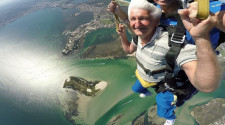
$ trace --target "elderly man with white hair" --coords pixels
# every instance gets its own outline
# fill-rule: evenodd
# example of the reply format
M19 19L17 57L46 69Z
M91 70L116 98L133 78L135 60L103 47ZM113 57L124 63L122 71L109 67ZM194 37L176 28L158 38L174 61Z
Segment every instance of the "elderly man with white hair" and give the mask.
M165 125L174 124L176 117L174 110L176 107L176 103L177 95L172 92L173 88L165 84L165 71L161 71L166 65L166 55L169 51L170 47L168 43L168 32L161 27L157 27L159 23L161 14L161 10L146 0L132 0L129 5L128 10L128 14L130 26L134 33L138 36L137 40L128 41L125 30L125 26L120 24L117 32L120 36L122 45L124 51L130 54L136 51L137 66L136 75L138 79L131 89L135 92L140 93L140 97L144 97L151 94L147 88L150 87L158 89L159 85L163 85L169 88L163 91L156 91L157 93L156 99L157 105L157 112L160 117L167 119ZM190 82L188 86L194 87L201 91L206 92L212 92L218 87L220 78L220 71L216 56L214 52L210 43L209 35L209 31L213 28L215 23L213 19L209 16L207 20L190 19L191 12L187 8L179 12L185 27L190 33L194 39L196 45L188 44L184 44L179 53L176 59L176 64L174 74L178 73L178 71L183 70L187 76ZM146 73L147 68L150 72Z

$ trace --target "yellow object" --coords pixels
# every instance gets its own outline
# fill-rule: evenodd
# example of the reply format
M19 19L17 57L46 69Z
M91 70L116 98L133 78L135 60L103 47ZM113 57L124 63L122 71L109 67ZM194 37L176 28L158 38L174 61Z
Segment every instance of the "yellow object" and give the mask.
M137 78L140 82L144 88L146 88L156 85L157 83L152 82L148 82L142 79L139 75L137 69L135 72Z
M202 19L206 19L209 15L209 0L193 0L198 2L198 7L197 18Z
M118 30L119 22L119 20L118 15L117 15L114 13L116 24L116 30Z
M178 96L174 95L174 99L172 103L171 104L171 105L175 105L177 101L177 97Z
M119 22L119 20L118 15L117 15L114 13L116 24L116 30L118 30ZM111 0L114 1L116 0Z

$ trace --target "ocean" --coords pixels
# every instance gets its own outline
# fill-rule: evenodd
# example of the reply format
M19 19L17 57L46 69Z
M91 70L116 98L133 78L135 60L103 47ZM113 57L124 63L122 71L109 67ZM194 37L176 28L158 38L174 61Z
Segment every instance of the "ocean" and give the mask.
M68 20L64 19L73 12L77 10L65 10L58 8L48 8L33 12L29 14L19 18L13 22L1 28L0 29L0 44L1 48L0 53L0 113L0 125L73 125L65 117L60 106L59 94L65 93L65 89L62 88L65 80L70 76L76 76L84 78L88 80L99 80L106 81L108 84L107 88L92 99L82 114L86 114L86 118L82 118L87 125L104 125L109 119L118 114L126 114L121 124L126 125L130 125L133 119L151 106L155 104L155 94L145 99L139 98L139 96L131 91L131 87L136 79L134 73L136 66L135 60L131 58L127 59L93 59L82 60L76 59L73 55L63 56L61 53L64 47L66 40L62 33L68 24ZM199 92L197 95L177 110L178 119L176 123L178 125L189 125L195 123L190 114L191 109L195 106L203 104L213 98L221 97L224 98L225 96L223 91L225 86L223 81L221 85L217 91L208 94ZM91 20L91 19L81 22L75 22L77 27L78 26Z
M118 98L107 102L111 106L118 101L127 95L126 93L130 93L129 88L121 94L119 94L122 88L127 88L126 83L130 82L131 83L135 80L134 76L135 62L131 59L122 59L112 60L108 59L88 60L77 60L73 55L63 56L61 53L66 42L67 42L62 33L68 24L68 20L65 20L66 16L64 15L70 15L72 10L68 10L57 8L50 8L36 11L32 13L19 18L13 22L8 24L0 29L0 43L1 47L0 60L1 65L0 80L0 98L1 112L0 124L9 125L23 125L27 124L38 125L70 125L71 123L67 121L63 114L58 97L59 94L66 91L62 88L65 80L70 76L78 76L90 80L103 80L109 83L108 87L105 92L109 95L113 95L112 92L118 93ZM92 121L101 116L94 117L97 112L91 112L94 116L89 117L93 117ZM124 82L120 87L116 86L119 82ZM77 21L76 26L86 22L81 22ZM118 89L113 91L110 87L111 86ZM106 104L103 111L109 108ZM112 78L111 74L115 74ZM103 100L101 98L99 104Z

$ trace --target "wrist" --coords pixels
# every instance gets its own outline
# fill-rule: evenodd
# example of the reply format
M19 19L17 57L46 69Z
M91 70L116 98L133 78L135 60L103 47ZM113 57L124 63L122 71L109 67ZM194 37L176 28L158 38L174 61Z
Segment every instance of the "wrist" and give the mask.
M197 51L201 53L201 52L205 53L211 51L212 51L212 46L210 41L210 37L208 36L204 36L206 37L199 37L194 39L197 49Z
M191 34L191 35L195 42L207 41L210 42L210 34L208 33L202 34L204 33L200 34Z

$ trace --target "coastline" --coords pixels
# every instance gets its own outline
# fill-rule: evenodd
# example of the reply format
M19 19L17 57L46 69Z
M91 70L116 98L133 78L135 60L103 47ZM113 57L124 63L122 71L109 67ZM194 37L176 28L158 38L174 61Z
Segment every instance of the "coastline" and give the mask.
M64 91L63 95L60 95L60 101L61 107L66 118L66 119L70 121L74 124L87 124L88 120L88 112L89 108L88 107L93 98L97 95L99 95L99 92L102 92L107 87L108 83L105 81L100 81L96 84L95 84L94 88L97 92L90 96L87 95L78 90L75 90L71 89L72 87L65 88ZM84 80L86 79L80 78L81 81L82 79L85 83L90 84L94 84L89 81ZM65 82L67 82L71 81L71 77L65 80ZM88 93L88 88L86 88L86 89ZM74 96L75 95L77 96Z
M217 98L210 100L208 103L200 106L196 106L196 107L192 109L191 113L192 117L194 117L195 120L200 124L219 124L224 123L225 119L224 110L225 112L225 99L223 98Z
M30 3L26 1L27 2L21 1L22 2L18 4L15 6L23 6L23 8L22 9L15 12L14 11L6 13L6 14L2 16L4 16L4 20L0 20L0 28L3 27L8 24L18 19L19 18L29 14L35 11L47 8L53 8L60 7L64 9L67 8L74 8L78 5L77 4L69 3L73 0L58 1L54 1L54 2L50 0L40 0L36 2L32 1L30 1ZM12 5L13 8L15 5Z
M87 108L91 101L92 101L93 97L87 96L81 93L77 92L77 98L78 96L77 105L78 116L70 118L73 119L74 121L81 120L78 118L82 118L84 121L88 121L88 111L89 109ZM96 83L95 89L99 89L100 90L96 93L99 94L99 92L105 91L104 90L107 86L107 82L103 81L100 81L97 85Z
M106 88L108 83L105 81L100 81L99 83L95 85L95 90L98 90L99 88L100 91Z
M72 115L71 119L72 119L74 123L77 123L77 121L84 120L82 121L86 121L89 119L86 119L88 114L87 113L88 108L87 108L89 104L93 97L90 97L85 95L78 92L77 93L77 98L78 96L77 105L78 116L74 117Z

